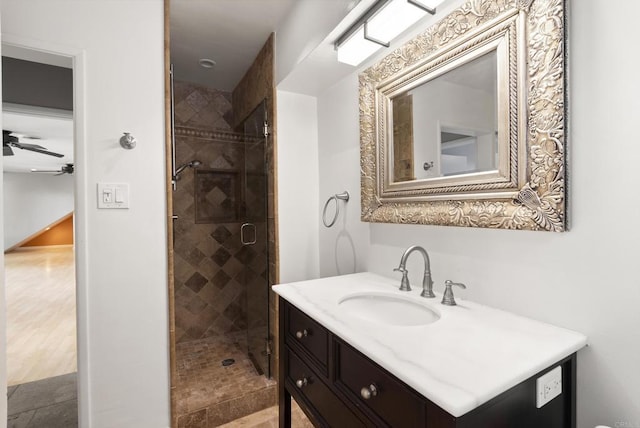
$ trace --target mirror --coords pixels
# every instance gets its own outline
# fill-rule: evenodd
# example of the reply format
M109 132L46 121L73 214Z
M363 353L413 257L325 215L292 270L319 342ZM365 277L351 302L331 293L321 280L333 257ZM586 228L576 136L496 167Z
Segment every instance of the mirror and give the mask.
M562 0L476 0L467 3L360 75L360 119L362 187L362 220L373 222L412 223L516 229L560 231L566 230L564 178L564 127L565 105L564 6Z
M390 143L394 160L390 166L394 182L418 180L497 170L498 161L497 96L497 55L495 51L491 51L392 98L392 133Z

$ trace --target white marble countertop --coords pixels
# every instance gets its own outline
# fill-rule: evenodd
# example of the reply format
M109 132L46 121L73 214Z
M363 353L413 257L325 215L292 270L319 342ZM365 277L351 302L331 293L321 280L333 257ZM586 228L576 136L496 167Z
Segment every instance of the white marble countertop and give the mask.
M585 346L588 338L579 333L464 300L459 289L455 289L457 306L450 307L440 304L442 296L438 294L435 299L420 298L421 286L412 285L412 292L399 292L399 279L393 279L370 273L361 273L273 286L275 292L436 404L454 416L461 416ZM363 292L396 293L403 297L409 296L433 309L441 317L435 323L422 326L391 326L364 320L352 316L338 304L345 296Z

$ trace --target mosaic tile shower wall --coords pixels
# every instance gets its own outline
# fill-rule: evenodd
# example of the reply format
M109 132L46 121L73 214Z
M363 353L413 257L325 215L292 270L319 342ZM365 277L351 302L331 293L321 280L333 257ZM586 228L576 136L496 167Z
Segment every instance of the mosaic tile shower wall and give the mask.
M245 161L241 142L229 143L207 138L207 131L218 132L231 131L232 109L231 94L185 82L175 82L176 154L176 164L180 165L196 159L202 162L201 171L188 168L182 173L174 193L174 211L178 218L174 223L175 233L175 301L176 343L180 343L246 330L246 293L239 279L246 261L246 252L240 244L240 220L238 212L240 182L238 178Z

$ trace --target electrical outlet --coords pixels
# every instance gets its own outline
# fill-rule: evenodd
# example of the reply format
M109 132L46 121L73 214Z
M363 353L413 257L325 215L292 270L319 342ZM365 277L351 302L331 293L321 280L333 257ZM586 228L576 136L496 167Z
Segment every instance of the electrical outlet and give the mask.
M540 408L562 393L562 367L558 366L536 380L536 385L537 397L536 404L537 408Z

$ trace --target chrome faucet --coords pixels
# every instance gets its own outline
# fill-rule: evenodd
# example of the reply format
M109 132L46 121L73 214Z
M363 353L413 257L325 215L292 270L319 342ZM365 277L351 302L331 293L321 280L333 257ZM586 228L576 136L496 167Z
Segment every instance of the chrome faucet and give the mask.
M429 256L426 250L420 246L415 245L408 248L402 255L399 267L393 270L402 273L400 291L410 291L411 289L409 280L407 275L408 271L406 268L406 262L408 257L413 251L417 251L421 253L424 259L425 265L423 280L423 290L421 294L422 297L433 298L436 296L433 292L433 282L431 277Z

